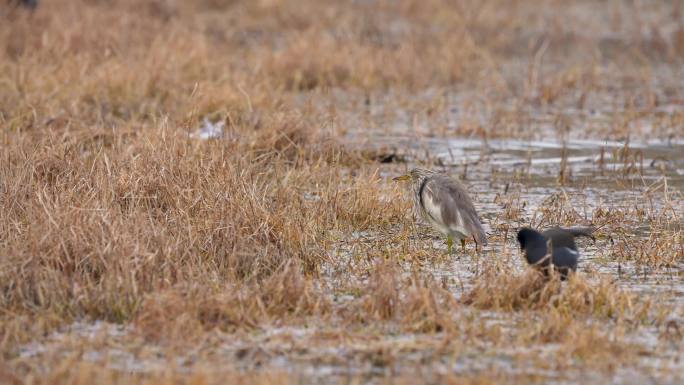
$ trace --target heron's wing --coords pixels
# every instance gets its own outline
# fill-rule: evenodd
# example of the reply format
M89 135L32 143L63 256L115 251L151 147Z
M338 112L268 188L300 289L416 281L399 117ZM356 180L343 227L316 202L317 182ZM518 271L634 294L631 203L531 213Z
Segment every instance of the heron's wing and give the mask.
M472 235L477 243L483 245L487 245L486 235L483 229L476 211L472 202L464 187L458 182L448 177L437 176L429 179L420 193L426 213L437 222L445 225L449 230Z
M442 200L438 195L438 187L431 179L425 181L419 193L422 206L427 216L434 222L440 224L445 224L442 215L441 204Z

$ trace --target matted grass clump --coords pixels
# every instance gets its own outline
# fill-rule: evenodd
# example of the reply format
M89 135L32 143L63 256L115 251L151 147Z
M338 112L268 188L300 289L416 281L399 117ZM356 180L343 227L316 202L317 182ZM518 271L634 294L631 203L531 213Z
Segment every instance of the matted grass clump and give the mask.
M519 275L515 274L485 273L485 277L478 282L473 289L464 295L462 302L482 308L507 311L542 310L549 308L571 316L591 317L626 320L637 322L646 317L650 307L648 302L639 301L636 295L618 287L611 278L605 277L590 280L578 274L572 274L566 284L556 275L550 279L534 270L529 270L525 274Z

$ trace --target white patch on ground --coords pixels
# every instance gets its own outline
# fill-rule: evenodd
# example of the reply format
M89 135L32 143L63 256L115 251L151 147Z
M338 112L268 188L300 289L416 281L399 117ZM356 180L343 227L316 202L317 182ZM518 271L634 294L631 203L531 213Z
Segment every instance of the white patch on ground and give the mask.
M224 137L224 131L225 121L219 121L215 123L211 122L206 116L202 122L198 130L191 134L191 137L196 138L203 140L214 139L219 139Z

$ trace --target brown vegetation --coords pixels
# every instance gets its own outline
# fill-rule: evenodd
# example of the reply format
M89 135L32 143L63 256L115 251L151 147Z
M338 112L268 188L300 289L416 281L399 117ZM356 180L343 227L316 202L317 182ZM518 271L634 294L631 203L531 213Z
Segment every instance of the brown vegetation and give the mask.
M642 357L661 361L653 377L667 380L678 373L667 358L681 353L684 310L681 295L684 253L682 181L674 154L654 155L630 142L648 139L681 140L684 136L683 96L677 76L684 53L680 3L609 4L526 1L293 1L43 0L34 11L0 5L0 382L13 384L314 383L330 367L336 382L414 383L416 378L442 383L544 382L551 379L578 381L590 370L600 383L630 364L643 374L652 369ZM465 178L489 228L492 245L481 255L473 249L448 257L428 228L415 224L403 188L388 179L418 162L437 168L445 164L418 143L457 136L490 141L499 138L557 140L564 143L571 137L624 141L624 146L598 151L586 174L574 173L564 144L559 165L534 165L531 150L525 165L496 166L492 151L483 145L479 160L461 160L462 169L447 169ZM586 254L579 273L566 283L548 282L523 266L514 239L517 227L588 224L597 226L597 243L581 242ZM224 127L221 138L200 140L195 133L205 120Z

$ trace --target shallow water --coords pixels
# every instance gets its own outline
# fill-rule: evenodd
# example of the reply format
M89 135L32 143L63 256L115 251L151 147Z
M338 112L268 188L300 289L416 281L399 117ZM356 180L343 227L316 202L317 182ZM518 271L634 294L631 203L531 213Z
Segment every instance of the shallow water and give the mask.
M647 140L630 142L586 139L570 139L562 141L503 139L484 140L468 138L425 138L379 135L364 140L375 148L396 153L396 158L406 162L400 169L410 168L416 165L440 169L462 178L473 195L488 234L497 236L497 230L492 228L492 221L500 216L502 205L495 201L503 196L515 195L514 201L522 203L519 215L522 221L511 223L512 229L527 224L552 195L563 193L575 210L586 216L578 224L591 224L591 215L597 208L628 211L636 208L657 213L671 211L674 227L681 229L684 210L684 201L681 191L684 186L684 142L680 140ZM612 278L621 289L655 298L660 304L671 304L673 311L668 322L674 325L683 325L684 318L684 256L680 256L674 265L658 268L651 268L630 260L615 260L610 247L615 240L607 233L595 242L579 241L583 253L579 272L595 272ZM540 345L514 349L508 351L498 348L490 352L485 350L463 355L448 364L439 360L427 369L428 373L469 373L487 370L538 375L553 383L581 381L585 383L603 383L607 380L602 373L561 373L557 371L540 369L533 364L515 364L517 354L552 350L554 346ZM684 373L684 366L680 358L683 351L682 342L663 345L658 328L642 328L632 334L628 339L650 353L643 354L637 367L620 368L611 379L612 383L630 384L653 383L676 383L683 379L677 373ZM480 258L509 257L517 273L526 269L520 257L514 257L517 245L512 230L506 239L494 238L481 257L469 254L450 259L434 261L424 269L447 285L457 299L470 289L477 281ZM651 228L645 223L625 223L632 237L647 238ZM515 326L515 316L508 313L493 313L490 320L507 329ZM431 243L436 253L444 252L443 240L436 236ZM561 182L559 178L561 167L565 167L566 179ZM549 227L554 223L544 223L542 227ZM432 232L424 227L421 232Z

